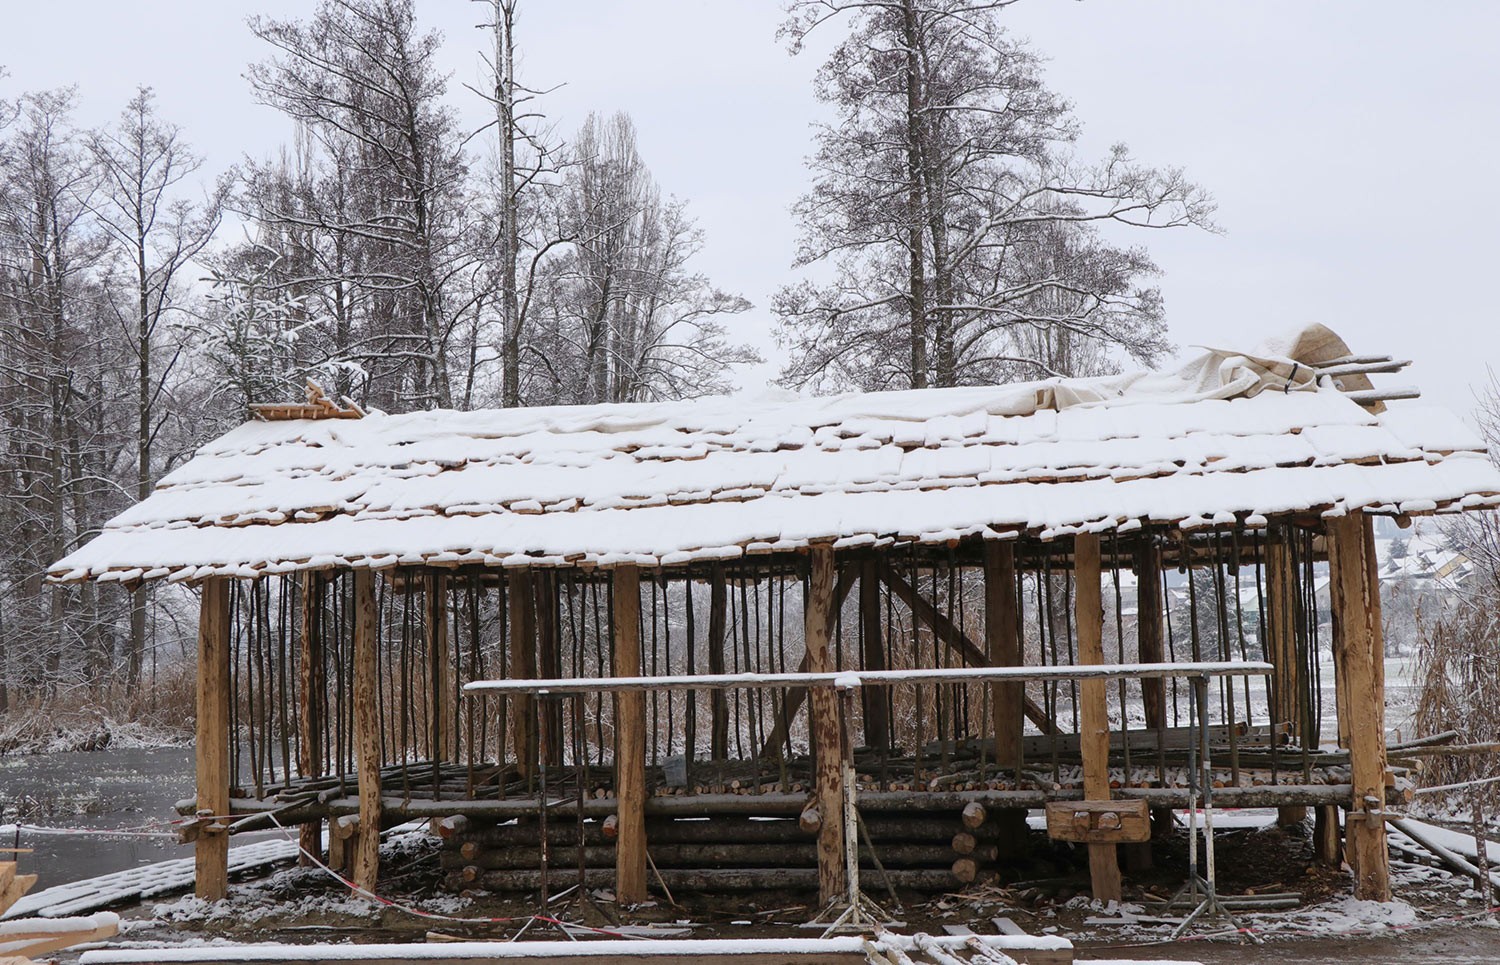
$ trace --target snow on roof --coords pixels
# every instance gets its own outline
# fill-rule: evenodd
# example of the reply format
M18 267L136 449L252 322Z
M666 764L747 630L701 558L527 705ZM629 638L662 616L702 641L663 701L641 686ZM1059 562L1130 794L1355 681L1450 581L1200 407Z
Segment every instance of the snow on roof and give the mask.
M1376 414L1291 362L1211 352L1177 372L983 387L849 394L822 398L733 396L683 402L411 413L342 420L250 421L201 448L193 459L161 480L153 496L115 517L98 537L51 567L52 580L198 579L212 575L251 576L308 569L425 563L554 566L669 565L795 549L831 539L836 548L1027 534L1040 538L1164 523L1190 528L1306 511L1420 513L1500 504L1500 477L1473 431L1445 410L1416 405Z

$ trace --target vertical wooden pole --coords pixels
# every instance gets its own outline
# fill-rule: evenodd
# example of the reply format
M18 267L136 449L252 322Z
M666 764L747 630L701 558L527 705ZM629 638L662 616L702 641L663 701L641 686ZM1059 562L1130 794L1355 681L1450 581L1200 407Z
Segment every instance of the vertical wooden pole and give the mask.
M454 751L453 742L453 686L449 651L447 593L448 583L446 574L439 570L429 570L425 575L424 598L424 625L431 691L431 753L434 761L446 761Z
M1148 535L1141 539L1135 550L1134 569L1137 585L1137 656L1141 663L1165 663L1162 572L1163 568L1161 548L1156 539ZM1146 726L1154 731L1167 727L1165 680L1157 678L1140 680ZM1170 832L1174 824L1171 808L1159 808L1152 811L1152 828L1154 836L1161 836ZM1149 854L1149 844L1140 849ZM1137 860L1142 861L1146 855L1140 855Z
M229 631L230 617L228 577L212 577L203 582L198 635L196 713L196 767L197 805L199 813L223 817L229 813L229 725L230 673ZM220 827L210 833L201 833L195 844L195 893L200 898L215 902L227 894L228 865L228 845L227 822L215 821Z
M1017 594L1014 547L1011 543L991 540L985 543L985 629L988 657L993 666L1020 666L1022 662L1017 620ZM995 762L1001 767L1019 769L1022 765L1024 717L1024 684L1017 682L996 682L991 685L995 732Z
M1355 876L1355 898L1382 902L1390 900L1389 869L1384 817L1386 759L1383 630L1372 522L1367 514L1357 512L1327 520L1330 554L1330 596L1335 619L1335 659L1341 670L1346 696L1341 705L1350 715L1347 728L1354 797L1346 817L1346 856Z
M555 571L549 569L534 572L532 580L535 598L533 613L537 652L537 676L541 679L556 679L561 677L561 634L558 622L558 595L559 585ZM542 701L538 717L539 729L537 737L538 750L550 767L562 764L563 744L563 704L556 700Z
M820 900L825 904L844 896L846 888L844 853L844 830L842 786L842 744L837 696L831 687L814 687L809 694L813 750L815 755L815 794L821 819L817 844ZM833 549L827 544L815 544L810 551L810 572L804 609L804 623L808 671L814 673L835 672L830 644L834 619L835 571Z
M1078 641L1078 660L1081 665L1103 664L1101 574L1100 538L1094 534L1080 534L1074 539L1075 625ZM1083 766L1085 799L1107 801L1111 796L1108 771L1109 733L1107 706L1107 682L1101 679L1090 679L1079 683L1080 719L1080 744ZM1120 901L1122 894L1117 845L1106 844L1088 844L1093 898L1102 901Z
M885 670L887 665L880 600L880 581L877 561L871 559L859 563L859 602L862 636L861 642L862 658L861 667L866 670ZM887 699L884 688L866 687L861 690L862 711L866 746L889 750L891 737Z
M647 846L645 824L645 693L639 689L616 692L616 722L615 783L618 806L618 836L616 842L616 899L621 904L638 903L647 899ZM612 616L614 647L613 674L618 677L639 676L641 668L639 569L634 566L620 566L613 571Z
M300 701L298 707L298 763L301 776L315 778L323 776L322 745L325 697L323 642L321 638L324 582L317 572L306 572L301 576L301 617L298 683ZM320 854L322 849L322 819L314 819L299 825L299 865L312 866L311 855Z
M1301 663L1297 649L1297 626L1300 603L1298 576L1291 545L1291 533L1285 525L1276 525L1268 531L1265 554L1266 592L1266 651L1272 666L1272 724L1286 723L1301 746L1305 741L1301 703L1302 682ZM1278 824L1289 827L1301 824L1307 817L1307 808L1302 806L1278 807Z
M984 546L984 592L986 652L992 666L1022 666L1023 660L1018 623L1018 593L1013 542L990 540ZM1023 682L994 682L990 686L995 738L995 762L998 767L1011 770L1018 776L1024 763L1023 736L1025 716ZM1025 809L1010 808L997 811L995 818L1001 829L998 843L1004 856L1013 857L1023 852L1028 833Z
M710 581L710 613L708 643L709 674L721 674L725 672L725 652L727 593L725 574L722 564L716 563L711 566ZM726 691L716 688L710 692L711 716L711 760L724 762L728 755L728 712Z
M530 568L521 568L507 572L507 593L510 603L509 612L510 678L515 679L536 679L533 607L534 598ZM536 773L537 749L533 695L517 694L511 702L512 714L512 747L518 774L525 779Z
M377 687L378 665L378 620L373 571L362 567L354 573L354 610L353 669L354 731L359 809L359 823L353 847L353 882L362 889L373 892L377 883L379 868L379 837L381 829L381 757L379 696Z

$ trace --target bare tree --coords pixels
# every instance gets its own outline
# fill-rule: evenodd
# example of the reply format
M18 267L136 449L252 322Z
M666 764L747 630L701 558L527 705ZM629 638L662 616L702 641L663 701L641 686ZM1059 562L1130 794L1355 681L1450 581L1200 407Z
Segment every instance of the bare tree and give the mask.
M415 407L452 405L448 350L458 321L449 304L452 281L477 255L464 245L466 208L462 191L466 170L453 114L443 102L447 82L434 63L440 38L417 29L411 0L324 0L306 22L251 18L251 31L278 51L270 60L252 66L248 76L259 98L304 124L328 156L352 164L357 194L346 221L332 222L316 210L267 211L270 218L311 231L352 236L364 250L347 280L367 292L371 334L379 338L367 359L395 365L386 384L367 386L381 404Z
M1119 146L1100 164L1081 166L1071 154L1078 127L1065 103L1042 84L1037 56L1001 28L997 12L1015 0L794 0L782 32L796 53L809 33L837 20L848 21L848 33L817 74L817 95L837 108L837 121L819 130L814 158L815 185L796 210L804 231L797 264L831 263L835 281L786 287L775 298L782 342L792 351L785 381L818 386L925 387L1075 371L1100 364L1101 346L1148 362L1165 348L1159 291L1141 283L1157 270L1143 252L1112 247L1094 228L1107 222L1138 227L1208 226L1213 203L1178 171L1143 167Z
M156 480L153 445L173 410L162 403L186 345L181 338L163 342L163 322L182 310L183 289L178 276L209 244L219 223L223 190L198 204L180 195L185 181L201 168L201 161L183 142L180 129L157 116L152 91L142 86L128 102L116 126L92 133L89 140L101 184L90 196L89 210L111 240L112 275L130 279L122 285L115 276L105 279L105 286L122 297L107 301L135 362L135 499L146 500ZM127 685L133 690L139 687L146 636L146 591L139 587L132 591L126 662Z
M665 200L637 151L635 129L628 116L618 114L606 120L590 114L573 143L573 158L563 181L555 235L567 241L543 269L536 360L544 369L538 396L553 402L635 401L703 395L727 389L726 373L730 365L759 360L752 350L730 343L721 320L751 307L742 297L721 291L688 265L702 246L702 236L679 201Z

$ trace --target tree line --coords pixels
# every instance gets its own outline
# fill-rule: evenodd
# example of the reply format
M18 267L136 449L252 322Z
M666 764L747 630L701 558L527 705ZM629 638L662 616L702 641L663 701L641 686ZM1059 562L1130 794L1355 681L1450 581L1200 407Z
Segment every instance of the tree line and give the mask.
M142 588L48 586L44 570L150 489L206 439L243 419L246 404L295 398L308 377L365 408L384 411L683 399L732 389L734 366L760 360L733 325L752 305L694 268L705 240L685 202L663 190L640 155L630 116L592 114L567 138L546 115L544 92L518 76L517 0L484 0L489 83L456 90L436 63L442 39L418 23L413 0L323 0L303 19L250 18L265 55L245 75L255 98L290 119L290 142L248 157L211 183L185 132L161 114L150 89L138 89L112 124L93 130L75 124L77 89L25 92L0 101L0 541L0 713L19 696L140 692L161 647L174 657L192 634L175 609ZM816 134L808 190L793 212L803 234L794 258L813 278L774 293L769 326L786 355L782 382L814 390L926 387L1105 372L1127 359L1149 364L1166 350L1163 303L1148 253L1106 238L1105 225L1211 228L1212 199L1177 170L1145 166L1121 146L1094 162L1077 157L1078 120L1043 80L1038 55L1003 27L1003 3L965 0L793 0L781 33L793 55L816 33L838 39L817 77L815 93L835 114ZM482 97L489 123L466 130L455 108L461 97Z

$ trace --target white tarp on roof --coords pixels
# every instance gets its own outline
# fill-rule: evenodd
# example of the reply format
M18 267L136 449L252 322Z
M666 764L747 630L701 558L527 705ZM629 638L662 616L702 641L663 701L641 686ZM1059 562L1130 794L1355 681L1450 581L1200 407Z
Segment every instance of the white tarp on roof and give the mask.
M201 578L331 566L434 562L500 565L673 564L803 547L830 538L845 546L1028 532L1048 536L1159 523L1206 525L1291 512L1425 512L1500 503L1500 478L1475 434L1450 412L1421 405L1372 414L1292 359L1210 351L1174 373L1137 373L1107 378L801 398L788 394L661 403L376 415L357 420L249 422L210 443L160 483L154 495L112 520L101 535L51 568L53 579Z

